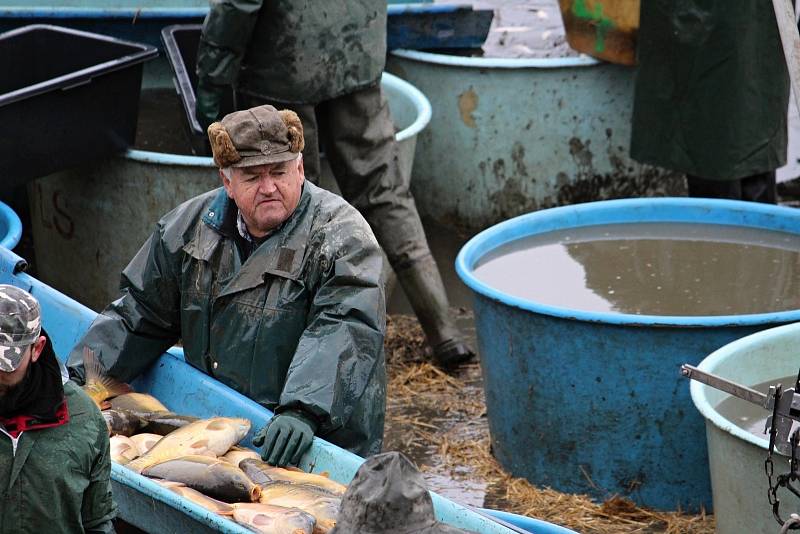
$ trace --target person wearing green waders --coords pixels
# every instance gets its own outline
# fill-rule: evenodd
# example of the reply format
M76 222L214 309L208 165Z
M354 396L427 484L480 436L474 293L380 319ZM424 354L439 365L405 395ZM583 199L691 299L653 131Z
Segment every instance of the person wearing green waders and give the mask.
M638 69L635 93L631 155L639 161L687 173L689 196L748 200L769 203L776 203L775 170L786 163L789 81L772 2L747 0L648 0L642 2L638 47Z
M97 406L78 386L67 380L67 371L60 366L50 342L42 328L39 302L29 293L12 285L0 285L0 534L114 534L112 520L116 513L112 496L110 478L111 467L108 428Z
M303 125L295 113L265 105L231 113L208 127L209 139L223 186L186 201L162 217L151 236L121 274L121 297L102 311L70 355L69 368L76 381L84 381L83 347L94 350L110 376L127 383L141 374L179 339L188 363L276 413L253 439L267 462L281 466L297 463L316 435L364 457L380 451L383 437L386 387L384 356L385 306L382 253L364 217L340 197L304 180Z
M204 24L197 59L196 115L204 128L219 118L223 95L228 87L234 86L239 110L267 103L294 110L302 120L307 142L303 154L307 179L318 184L320 176L320 140L343 197L361 212L370 225L387 256L423 328L435 362L443 367L453 367L475 356L452 317L444 285L431 252L409 186L410 177L401 171L392 117L380 84L386 53L387 0L308 1L303 0L213 0Z

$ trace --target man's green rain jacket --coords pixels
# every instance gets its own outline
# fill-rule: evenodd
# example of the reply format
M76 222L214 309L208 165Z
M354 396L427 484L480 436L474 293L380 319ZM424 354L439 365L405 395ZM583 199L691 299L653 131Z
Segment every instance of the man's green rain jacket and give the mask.
M205 20L198 55L198 77L214 85L234 85L240 92L266 100L288 103L316 104L378 83L385 64L387 1L383 0L316 1L305 0L212 0L209 14Z
M273 411L301 409L319 422L317 435L363 456L378 452L382 442L385 405L385 369L383 343L385 328L385 301L381 276L383 258L370 228L358 212L339 197L306 182L296 211L243 262L234 239L237 209L221 188L191 199L163 217L155 231L122 273L122 296L99 315L69 358L74 372L80 373L81 350L84 344L96 350L110 375L125 381L131 381L177 340L182 340L186 361Z
M732 180L774 170L786 162L789 81L772 4L768 1L736 0L717 1L703 0L647 0L642 2L638 50L638 67L631 148L631 154L635 159L707 179Z
M115 514L109 478L111 469L108 430L103 418L95 404L71 381L63 385L70 418L68 423L57 427L25 431L20 434L15 451L11 438L0 432L0 491L2 495L0 519L0 534L32 533L65 534L89 533L97 534L114 532L111 521Z

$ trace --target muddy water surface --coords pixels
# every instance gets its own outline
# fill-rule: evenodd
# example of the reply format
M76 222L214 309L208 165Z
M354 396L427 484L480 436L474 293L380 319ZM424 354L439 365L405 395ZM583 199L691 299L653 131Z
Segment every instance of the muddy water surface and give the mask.
M641 223L594 226L546 233L528 237L500 247L480 260L474 271L476 277L488 285L510 295L538 303L581 311L671 316L705 316L764 313L800 308L800 235L731 226L703 224Z
M764 433L767 417L772 414L761 407L738 398L731 396L719 403L715 408L722 416L748 432L763 439L768 439L768 434ZM775 379L755 385L747 386L765 394L772 385L781 384L783 389L794 388L798 376L794 375ZM794 423L793 428L797 428L798 423Z

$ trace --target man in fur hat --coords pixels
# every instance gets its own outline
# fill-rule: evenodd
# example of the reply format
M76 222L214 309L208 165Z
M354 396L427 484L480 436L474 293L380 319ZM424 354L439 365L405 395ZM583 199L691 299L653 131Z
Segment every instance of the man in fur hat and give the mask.
M364 215L385 253L425 333L434 362L444 368L454 367L474 357L451 313L443 281L433 257L410 188L410 175L401 171L393 120L380 84L386 56L387 0L349 0L345 2L315 2L244 0L213 0L204 24L197 56L196 116L204 126L219 119L224 93L233 87L240 110L266 103L294 110L302 121L307 140L303 153L307 179L316 184L320 178L320 140L343 197Z
M96 351L111 377L130 382L180 338L187 362L277 413L253 443L264 444L263 458L275 465L296 464L315 434L363 456L380 451L382 441L386 384L383 347L385 312L381 251L365 219L344 200L305 181L301 152L304 142L302 124L294 112L266 105L229 114L207 129L223 186L183 203L160 220L153 234L122 273L122 296L103 311L70 356L71 372L82 377L81 356L84 345Z

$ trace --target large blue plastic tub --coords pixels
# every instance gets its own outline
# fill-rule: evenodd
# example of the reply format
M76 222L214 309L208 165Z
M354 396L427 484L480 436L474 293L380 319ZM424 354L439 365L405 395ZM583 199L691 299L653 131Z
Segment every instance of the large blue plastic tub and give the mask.
M22 227L20 219L16 213L9 206L4 203L0 202L0 246L10 249L12 249L18 244L21 237Z
M186 363L180 349L172 349L153 364L133 385L136 390L153 394L171 409L179 413L205 417L220 415L248 418L254 425L242 443L248 447L256 430L264 426L271 416L271 412ZM119 517L139 528L152 533L165 534L221 532L247 534L252 532L180 497L148 479L114 463L112 467L112 484L115 500L119 507ZM24 261L10 250L0 248L0 283L12 284L31 292L41 303L43 325L52 340L57 355L63 359L81 338L96 316L91 310L28 275L18 272ZM332 479L347 484L351 479L364 459L316 437L311 447L303 456L300 467L313 472L328 471ZM508 534L510 530L488 518L433 493L434 508L438 518L452 525L481 534Z
M695 364L716 349L736 339L768 327L800 320L800 311L738 316L678 317L591 313L544 305L503 294L473 277L472 268L481 257L503 244L529 235L567 228L612 223L649 222L715 223L800 233L800 210L734 201L677 198L619 200L582 204L532 213L506 221L478 234L463 247L455 263L459 275L475 293L475 315L494 456L513 474L566 492L586 492L601 498L617 493L629 496L641 504L661 509L711 507L711 497L704 423L691 404L688 387L678 370L681 363Z
M575 531L543 521L507 512L484 509L485 512L503 521L533 534L575 534Z

